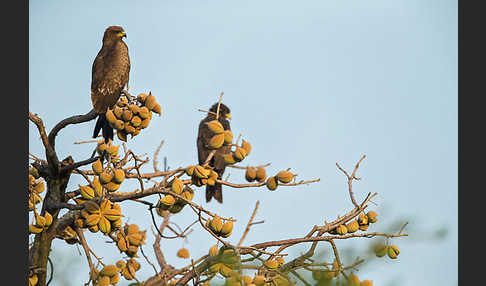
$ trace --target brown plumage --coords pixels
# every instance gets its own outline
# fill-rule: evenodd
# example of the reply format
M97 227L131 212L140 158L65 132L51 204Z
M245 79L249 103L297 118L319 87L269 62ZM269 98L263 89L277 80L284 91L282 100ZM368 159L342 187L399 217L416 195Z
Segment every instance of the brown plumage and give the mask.
M91 97L94 110L99 114L94 131L93 138L97 137L101 128L105 143L109 139L113 140L113 128L110 127L106 119L105 114L106 110L114 105L120 97L120 93L126 85L128 86L130 66L130 62L127 44L121 39L127 36L123 28L118 26L110 26L105 30L102 43L102 46L95 59L92 66Z
M215 113L208 113L207 117L200 122L199 127L197 141L198 156L199 164L203 165L212 150L207 146L213 134L205 123L216 119L216 116L218 103L216 103L208 110ZM213 167L218 174L218 179L221 179L225 169L226 165L223 158L223 155L231 152L231 146L224 145L219 148L209 162L209 166ZM213 186L206 185L206 201L209 202L214 197L217 201L221 203L223 202L222 193L222 184L217 183ZM226 119L230 117L230 109L225 105L221 103L219 113L218 120L222 125L225 130L230 130L230 122Z

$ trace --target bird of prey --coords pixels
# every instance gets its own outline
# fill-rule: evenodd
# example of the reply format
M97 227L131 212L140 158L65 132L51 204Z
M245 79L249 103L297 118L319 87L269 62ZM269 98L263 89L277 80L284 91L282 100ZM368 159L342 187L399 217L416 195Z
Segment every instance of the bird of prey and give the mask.
M216 116L218 107L218 103L213 104L209 111L210 111L204 119L200 122L199 127L197 141L198 156L199 164L203 165L208 157L212 150L207 145L214 134L210 130L206 123L216 119ZM222 145L215 153L209 162L209 166L213 167L218 174L218 179L221 179L225 169L226 165L224 161L223 155L231 152L231 146ZM223 203L222 192L222 185L217 182L214 186L206 185L206 201L209 202L214 197L219 203ZM222 125L225 130L230 130L230 123L227 119L231 119L230 110L227 106L221 103L219 109L219 113L218 120Z
M105 116L106 110L111 107L117 102L124 87L128 85L130 66L130 62L127 45L122 39L127 36L124 30L121 26L110 26L105 30L102 42L102 46L95 59L92 66L91 97L94 110L99 114L93 134L93 138L97 137L101 128L105 142L108 143L109 139L113 140L113 129L109 124Z

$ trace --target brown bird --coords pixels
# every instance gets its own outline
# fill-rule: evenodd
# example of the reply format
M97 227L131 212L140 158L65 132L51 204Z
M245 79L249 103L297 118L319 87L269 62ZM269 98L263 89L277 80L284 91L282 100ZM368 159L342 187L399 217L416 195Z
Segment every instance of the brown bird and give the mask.
M212 150L207 146L213 134L206 123L216 119L218 103L213 104L209 111L210 111L204 119L200 122L199 127L197 141L198 156L199 164L203 165L208 157ZM226 165L224 161L223 155L231 152L231 146L222 145L215 153L209 162L209 166L213 167L218 174L218 179L221 179L225 169ZM222 185L217 182L214 186L206 185L206 201L209 202L214 197L217 201L221 203L223 202L222 191ZM220 106L218 120L222 125L225 130L230 130L230 123L227 119L231 119L230 110L227 106L221 103Z
M102 46L95 59L92 66L91 97L94 110L99 114L93 134L93 138L97 137L101 128L105 142L109 142L109 139L113 140L113 129L109 124L105 116L106 110L111 107L117 102L124 87L128 86L130 66L130 62L127 44L121 39L127 36L123 28L118 26L110 26L105 30L102 42Z

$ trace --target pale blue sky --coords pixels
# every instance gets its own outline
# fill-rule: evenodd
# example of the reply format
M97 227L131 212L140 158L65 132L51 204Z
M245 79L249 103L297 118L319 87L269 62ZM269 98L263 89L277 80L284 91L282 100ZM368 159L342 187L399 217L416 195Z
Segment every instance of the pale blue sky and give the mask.
M237 243L257 199L262 202L256 219L265 219L265 224L256 226L246 239L247 244L306 235L313 225L343 214L352 208L347 194L345 177L335 166L336 161L349 170L363 154L367 155L358 175L364 178L353 187L360 201L369 192L378 192L378 197L370 207L378 212L380 221L369 230L390 231L385 227L398 220L409 221L410 238L394 239L402 251L397 261L383 260L372 269L364 268L359 274L362 279L373 279L376 285L391 285L395 279L403 279L402 285L457 285L457 1L423 0L327 1L29 1L29 110L40 115L49 130L57 122L71 115L84 114L92 108L90 98L91 65L100 48L103 31L109 25L120 25L125 28L131 61L130 90L134 94L151 91L162 105L162 118L155 117L148 128L128 143L128 147L138 153L146 152L151 158L161 139L166 140L158 161L166 155L172 169L197 162L196 141L197 125L204 115L196 109L208 109L224 90L224 101L232 110L232 130L253 144L253 151L244 164L273 163L266 171L271 174L290 167L303 179L321 178L320 183L270 192L260 189L224 189L224 205L203 202L203 189L196 192L195 201L224 216L233 216L239 220L230 241ZM73 145L75 141L90 139L95 121L61 130L56 145L60 158L70 155L81 161L91 154L93 145ZM132 215L130 221L148 229L146 253L152 253L151 222L146 207L127 202L121 207ZM195 257L204 253L215 241L198 227L185 245ZM107 247L102 236L88 234L88 243L111 264L120 256L114 246ZM29 124L29 150L38 156L44 153L34 125ZM447 227L448 235L444 240L433 242L422 240L424 231L433 231L442 226ZM174 255L182 240L167 242L166 257L178 267L184 263ZM87 281L87 263L81 254L78 274L72 274L77 284ZM173 219L183 227L194 218L189 209L185 209ZM53 244L71 255L78 255L77 250L60 241ZM243 173L230 168L231 180L243 183ZM139 275L142 280L154 272L145 262ZM355 247L364 251L370 240L355 240ZM122 184L124 192L136 188L135 181ZM82 180L74 175L68 189L74 189Z

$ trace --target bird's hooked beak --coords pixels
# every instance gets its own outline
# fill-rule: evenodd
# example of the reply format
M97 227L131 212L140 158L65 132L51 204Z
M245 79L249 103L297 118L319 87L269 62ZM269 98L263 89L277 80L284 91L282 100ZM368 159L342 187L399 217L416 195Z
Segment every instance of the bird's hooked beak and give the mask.
M127 36L125 31L121 31L123 32L120 32L116 35L121 38L125 37L126 39Z
M231 115L228 113L227 112L226 117L227 119L231 120Z

